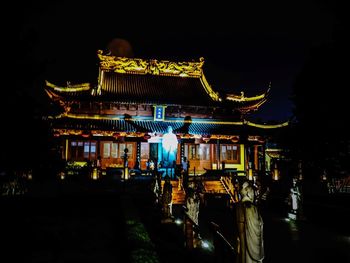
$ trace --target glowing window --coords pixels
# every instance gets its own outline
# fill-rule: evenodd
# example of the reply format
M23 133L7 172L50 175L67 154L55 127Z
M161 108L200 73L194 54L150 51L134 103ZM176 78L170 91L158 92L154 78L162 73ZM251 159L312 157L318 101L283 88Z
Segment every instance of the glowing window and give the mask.
M110 143L103 143L103 158L109 158L110 156L110 149L111 151L110 147Z
M111 157L113 158L117 158L118 156L118 144L116 143L112 143L111 146L112 146L111 153Z
M148 143L141 143L141 159L149 159L149 157L150 147Z
M220 160L222 161L226 161L229 163L240 163L239 146L230 144L221 144L220 147Z
M199 159L202 160L210 160L210 145L206 144L200 144L199 147L198 156L199 154Z
M210 145L204 144L185 144L184 149L184 156L186 157L190 160L210 160Z

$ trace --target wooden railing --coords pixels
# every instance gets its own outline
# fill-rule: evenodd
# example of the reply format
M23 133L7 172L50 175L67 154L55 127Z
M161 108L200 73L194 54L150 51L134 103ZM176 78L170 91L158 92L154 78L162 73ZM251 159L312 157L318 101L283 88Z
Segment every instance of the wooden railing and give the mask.
M184 222L184 223L185 245L187 249L191 250L192 249L198 246L201 240L200 236L199 225L190 218L187 213L188 210L186 206L183 206Z
M211 225L214 236L214 251L215 255L216 263L232 263L236 262L236 258L237 252L234 246L228 240L223 234L220 229L219 225L214 222L211 222Z

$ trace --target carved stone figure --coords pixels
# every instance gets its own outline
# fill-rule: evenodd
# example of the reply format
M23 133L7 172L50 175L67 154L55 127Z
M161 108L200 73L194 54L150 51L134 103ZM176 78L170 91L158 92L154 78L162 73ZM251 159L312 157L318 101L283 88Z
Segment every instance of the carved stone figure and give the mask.
M163 165L166 169L167 168L173 167L173 162L176 161L176 157L178 142L176 135L173 132L172 126L168 126L168 132L164 134L162 138L163 158Z
M252 186L247 182L245 182L242 187L241 192L242 200L237 204L236 211L236 216L238 232L237 243L237 263L252 263L261 262L264 258L263 226L263 221L259 212L254 202L254 190Z
M297 180L295 179L293 179L293 185L291 189L290 190L291 204L292 212L295 214L297 214L300 207L301 197L301 193L299 188L297 184Z
M197 225L198 225L198 218L199 212L200 200L195 191L191 188L190 188L191 190L188 195L186 202L186 206L188 210L187 213L187 214L192 221Z
M162 203L163 217L166 218L171 218L172 216L172 186L170 180L170 178L167 174L165 177L165 182L163 186L162 199Z

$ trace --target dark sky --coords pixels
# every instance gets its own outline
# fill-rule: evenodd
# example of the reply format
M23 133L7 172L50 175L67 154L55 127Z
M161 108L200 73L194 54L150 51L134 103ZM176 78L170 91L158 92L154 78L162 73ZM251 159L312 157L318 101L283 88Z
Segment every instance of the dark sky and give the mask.
M312 48L333 41L333 33L339 21L333 5L325 1L321 3L310 1L284 1L274 2L262 1L258 4L249 1L245 4L229 1L225 4L211 1L207 4L188 7L188 2L166 2L163 7L158 4L141 6L135 2L125 3L116 1L108 2L91 0L81 2L65 1L45 3L28 3L18 8L13 6L11 12L15 12L14 22L11 26L16 52L21 55L19 59L24 66L29 66L34 77L63 83L68 80L74 82L96 81L97 77L96 65L97 61L96 50L105 48L110 41L115 38L127 39L131 44L135 57L180 60L198 60L200 56L205 58L204 70L208 81L215 90L238 93L243 90L247 96L266 92L270 80L272 84L271 97L254 116L266 120L286 120L292 115L292 103L289 99L291 95L294 79L300 71ZM25 89L36 89L35 85L28 85Z

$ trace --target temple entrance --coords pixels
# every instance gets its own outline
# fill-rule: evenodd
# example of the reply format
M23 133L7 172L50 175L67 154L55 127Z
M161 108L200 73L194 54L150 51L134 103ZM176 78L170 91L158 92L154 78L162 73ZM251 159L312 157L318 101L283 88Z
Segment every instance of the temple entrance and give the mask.
M159 162L158 157L158 153L159 143L152 143L148 144L150 145L150 152L149 156L151 160L152 160L156 163L158 160Z
M146 170L147 168L147 164L148 160L153 160L153 161L155 164L160 161L158 155L160 143L152 143L142 142L141 145L141 170Z

